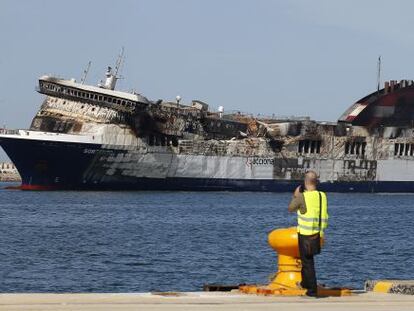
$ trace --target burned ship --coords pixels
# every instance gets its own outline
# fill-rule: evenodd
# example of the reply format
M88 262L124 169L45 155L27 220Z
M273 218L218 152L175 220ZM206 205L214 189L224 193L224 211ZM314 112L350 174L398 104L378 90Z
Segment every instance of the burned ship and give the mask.
M322 190L339 192L414 192L414 84L411 80L387 81L384 86L353 104L336 122L318 122L306 117L298 118L257 117L239 112L228 113L221 107L213 112L206 103L196 99L184 106L178 96L176 101L150 100L138 93L115 90L117 66L114 70L109 67L104 81L98 87L52 76L39 77L38 92L46 96L29 129L19 130L0 130L0 144L17 168L22 178L21 189L35 190L70 189L121 190L187 190L268 191L278 192L291 191L299 184L307 170L315 170L319 175Z

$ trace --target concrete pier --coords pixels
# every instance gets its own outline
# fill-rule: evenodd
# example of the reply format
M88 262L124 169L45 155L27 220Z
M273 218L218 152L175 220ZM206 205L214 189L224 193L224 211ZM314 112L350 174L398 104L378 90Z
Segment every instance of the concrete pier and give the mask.
M414 310L414 296L408 295L389 294L372 292L356 294L346 297L333 297L317 299L304 297L278 297L247 295L237 293L209 292L194 292L188 293L180 292L172 293L128 293L108 294L104 293L98 294L0 294L0 309L9 311L18 310L40 310L44 311L77 310L83 311L110 310L147 310L158 311L169 310L173 311L224 310L256 310L260 311L275 310L289 310L293 311L305 309L309 311L316 310L344 311L353 310L376 311L394 310L403 311Z

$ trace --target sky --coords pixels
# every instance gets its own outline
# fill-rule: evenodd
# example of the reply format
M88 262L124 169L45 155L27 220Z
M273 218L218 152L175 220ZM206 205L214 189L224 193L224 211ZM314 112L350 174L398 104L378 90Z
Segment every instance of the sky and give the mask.
M375 90L377 83L377 61L380 54L382 59L381 80L414 79L414 40L413 1L351 0L344 1L300 0L281 1L272 0L117 0L62 1L48 0L0 0L0 127L15 128L28 128L33 117L41 104L43 96L35 91L38 77L44 74L51 74L66 78L80 78L89 60L92 64L86 83L95 85L103 78L106 66L113 65L121 48L125 47L125 61L117 88L128 91L134 89L149 98L172 100L179 94L183 99L182 104L197 99L207 102L214 109L222 105L226 111L234 110L264 115L292 116L308 116L319 121L336 121L345 109L360 98ZM5 153L0 152L0 160L6 159Z

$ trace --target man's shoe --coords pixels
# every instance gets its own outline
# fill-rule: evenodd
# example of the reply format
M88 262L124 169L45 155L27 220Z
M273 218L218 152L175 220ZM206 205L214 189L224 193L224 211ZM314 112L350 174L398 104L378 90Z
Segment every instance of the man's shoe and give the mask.
M317 293L313 292L311 292L307 291L306 294L306 296L315 298L319 298L318 297Z

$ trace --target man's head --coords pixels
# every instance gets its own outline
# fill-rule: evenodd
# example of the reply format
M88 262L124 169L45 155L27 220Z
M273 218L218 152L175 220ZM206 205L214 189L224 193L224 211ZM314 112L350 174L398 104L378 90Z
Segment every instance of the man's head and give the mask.
M318 176L316 172L311 170L305 173L304 184L306 190L311 191L316 189L317 188L318 180Z

